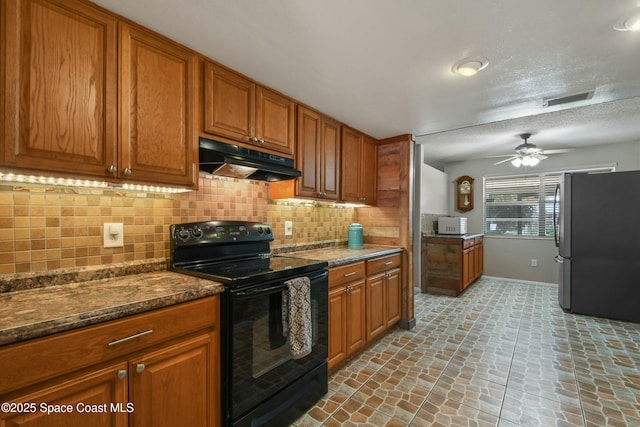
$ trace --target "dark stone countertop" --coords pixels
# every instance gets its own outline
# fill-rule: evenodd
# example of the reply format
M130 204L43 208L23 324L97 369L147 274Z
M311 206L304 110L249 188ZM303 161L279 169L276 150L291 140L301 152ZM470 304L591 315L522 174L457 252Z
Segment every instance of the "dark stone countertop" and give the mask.
M402 252L402 248L398 247L375 245L366 244L360 249L352 249L347 246L340 246L291 252L285 254L289 256L328 262L329 268L351 263L378 257Z
M483 237L485 235L482 233L475 233L461 234L463 235L457 234L429 234L423 233L423 237L427 238L429 237L444 238L459 239L466 240L479 237Z
M148 311L199 298L215 295L224 291L223 284L211 281L167 271L155 271L81 282L37 287L0 293L0 346L48 335Z

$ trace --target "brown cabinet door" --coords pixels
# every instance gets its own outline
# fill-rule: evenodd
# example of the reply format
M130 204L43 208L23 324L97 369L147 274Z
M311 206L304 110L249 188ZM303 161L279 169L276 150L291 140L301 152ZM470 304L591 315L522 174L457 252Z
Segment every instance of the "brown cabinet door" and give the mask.
M219 422L219 395L218 352L216 334L212 332L161 349L130 361L130 396L135 405L135 410L131 415L131 426L138 427L165 426L217 426Z
M286 155L293 156L295 143L295 105L292 100L282 95L261 86L256 86L256 117L255 121L256 129L256 134L259 146L276 151L280 152Z
M471 280L473 272L472 267L471 261L472 259L471 248L463 249L462 260L462 275L461 290L467 287Z
M204 121L204 132L225 136L246 143L255 135L255 97L256 85L247 79L231 71L210 62L205 62Z
M377 144L375 140L353 129L343 126L342 130L341 183L341 199L348 202L363 203L370 205L375 205L377 197Z
M474 265L475 267L475 273L474 277L476 278L480 277L483 273L483 244L481 241L480 243L476 243L474 247L475 259Z
M374 339L383 333L387 326L385 304L385 274L381 273L367 278L366 283L366 300L367 304L366 309L367 316L366 325L366 336L367 342Z
M321 147L321 114L302 106L298 106L297 129L297 149L296 166L302 171L302 175L298 180L298 196L315 198L320 197L321 163L322 148Z
M327 359L328 363L328 367L330 370L335 366L347 358L348 353L347 344L348 310L348 296L345 286L340 286L329 291L328 298L328 355Z
M119 176L133 180L192 186L196 184L195 98L195 84L198 59L195 54L178 45L157 37L141 28L121 24L119 58L120 74L120 127Z
M361 185L361 202L370 205L375 205L377 200L377 146L376 141L371 138L365 136L363 139L362 148L360 173Z
M321 138L320 157L321 161L320 182L320 189L323 199L338 200L340 195L340 166L341 146L340 123L327 117L322 117L321 130Z
M401 273L401 269L395 269L388 271L385 275L385 289L386 327L394 327L401 318L401 285L402 287Z
M343 126L342 131L342 144L341 167L341 200L349 202L361 203L360 169L361 149L363 136L362 134L350 128Z
M356 281L347 285L348 291L348 296L347 309L348 315L347 338L347 343L348 353L351 354L360 349L365 345L366 339L366 316L365 281Z
M0 86L0 108L3 133L0 138L0 164L45 171L68 172L104 177L108 167L116 162L117 104L117 26L114 18L80 2L60 0L7 0L1 2L2 30L2 59L4 80Z
M30 394L13 397L5 401L16 403L36 405L26 407L27 411L23 410L13 412L5 411L0 412L0 426L29 427L81 427L85 426L106 427L126 427L128 422L128 411L138 409L129 405L127 380L128 376L126 362L121 362L98 370L75 377L71 375L51 386ZM71 408L67 413L55 413L47 414L47 405ZM87 410L95 410L95 412L84 412Z

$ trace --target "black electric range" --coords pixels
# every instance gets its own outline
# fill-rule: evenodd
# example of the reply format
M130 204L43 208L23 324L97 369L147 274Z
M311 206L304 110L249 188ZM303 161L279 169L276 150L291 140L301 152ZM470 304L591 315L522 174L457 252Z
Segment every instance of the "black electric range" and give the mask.
M328 273L327 262L284 256L270 256L270 242L274 239L272 227L263 223L235 221L207 221L172 225L170 229L171 237L171 270L220 282L226 287L220 299L222 426L288 426L317 402L328 391L328 371L326 359L328 354ZM308 308L312 342L311 352L302 358L292 357L291 336L284 332L291 320L283 307L294 305L287 302L290 280L305 277L309 282Z
M284 279L303 275L318 270L327 268L327 262L286 256L271 256L270 251L270 243L274 238L272 228L265 223L234 221L208 221L171 225L171 270L221 282L231 290L261 282Z

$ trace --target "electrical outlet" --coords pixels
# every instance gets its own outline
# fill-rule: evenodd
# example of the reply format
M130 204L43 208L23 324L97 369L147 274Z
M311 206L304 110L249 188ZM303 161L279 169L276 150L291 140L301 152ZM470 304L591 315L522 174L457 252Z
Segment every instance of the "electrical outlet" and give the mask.
M531 259L531 267L537 267L538 265L538 260L536 259Z
M292 221L285 221L285 236L288 236L292 235L293 231L293 225Z
M124 238L123 227L123 223L104 223L104 248L117 247L123 247Z

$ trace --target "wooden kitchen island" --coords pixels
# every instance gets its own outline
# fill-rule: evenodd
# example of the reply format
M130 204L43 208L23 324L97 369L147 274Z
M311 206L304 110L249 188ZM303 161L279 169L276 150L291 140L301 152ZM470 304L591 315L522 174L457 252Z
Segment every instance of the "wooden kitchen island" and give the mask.
M482 275L484 254L483 245L483 234L447 235L422 235L422 270L421 287L423 292L444 295L457 296Z

